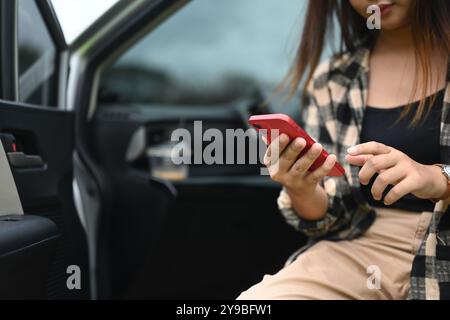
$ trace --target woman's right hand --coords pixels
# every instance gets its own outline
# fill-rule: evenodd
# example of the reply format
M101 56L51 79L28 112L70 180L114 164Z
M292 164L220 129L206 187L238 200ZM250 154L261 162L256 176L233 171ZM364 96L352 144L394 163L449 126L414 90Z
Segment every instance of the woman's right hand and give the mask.
M337 160L335 155L329 155L321 167L311 173L309 170L310 168L320 155L323 149L319 143L315 143L306 153L299 158L299 156L307 145L306 140L302 138L298 138L291 142L287 135L283 134L272 141L267 150L264 159L264 163L268 168L272 180L281 183L287 190L290 195L306 195L315 193L316 189L319 184L333 168Z

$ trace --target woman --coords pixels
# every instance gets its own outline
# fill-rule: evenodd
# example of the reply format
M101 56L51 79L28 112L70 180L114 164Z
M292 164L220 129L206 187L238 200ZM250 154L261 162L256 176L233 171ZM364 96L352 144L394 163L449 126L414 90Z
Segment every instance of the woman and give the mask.
M270 160L277 149L269 146L265 159L272 179L284 185L278 203L286 221L311 238L307 251L303 249L278 274L264 277L263 281L241 294L241 299L450 299L450 216L445 214L450 193L449 178L443 165L450 164L450 80L448 72L450 45L450 1L393 0L389 1L349 0L314 0L309 3L303 36L290 80L294 90L306 74L305 105L303 111L305 130L318 141L304 156L298 158L306 143L302 138L291 142L284 134L278 138L279 156L275 162ZM335 21L339 22L343 49L330 60L318 66L329 27ZM372 5L380 6L381 30L371 30L367 27L368 9ZM307 171L323 148L332 153L320 169L313 172ZM346 168L346 175L341 178L325 177L337 160Z

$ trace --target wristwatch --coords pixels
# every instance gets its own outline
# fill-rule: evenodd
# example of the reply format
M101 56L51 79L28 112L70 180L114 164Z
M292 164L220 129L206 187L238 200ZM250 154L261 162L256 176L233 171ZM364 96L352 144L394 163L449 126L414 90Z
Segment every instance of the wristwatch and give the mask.
M435 165L441 168L442 175L443 174L447 180L447 189L445 193L439 198L435 199L430 199L434 202L438 202L440 200L444 200L450 198L450 165L447 165L437 164Z

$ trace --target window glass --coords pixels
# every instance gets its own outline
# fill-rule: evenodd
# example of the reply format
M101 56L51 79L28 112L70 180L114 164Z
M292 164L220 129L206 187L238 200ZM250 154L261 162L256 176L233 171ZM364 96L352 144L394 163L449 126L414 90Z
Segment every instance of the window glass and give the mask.
M56 105L57 88L56 87L56 48L53 41L35 1L29 0L18 0L19 13L18 18L18 53L19 75L19 100L23 102L46 106L52 106Z
M189 3L129 50L110 68L103 73L98 100L102 104L122 103L149 106L153 104L206 105L227 103L253 94L258 91L273 91L285 76L292 62L299 37L305 2L296 0L197 0Z

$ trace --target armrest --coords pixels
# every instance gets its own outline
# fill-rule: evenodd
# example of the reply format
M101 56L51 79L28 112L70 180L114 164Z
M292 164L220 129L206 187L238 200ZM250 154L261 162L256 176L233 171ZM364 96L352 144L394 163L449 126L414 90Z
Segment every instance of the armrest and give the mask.
M44 299L46 295L46 284L49 273L49 267L53 258L59 236L58 228L52 221L44 217L29 215L0 216L0 284L0 299Z

